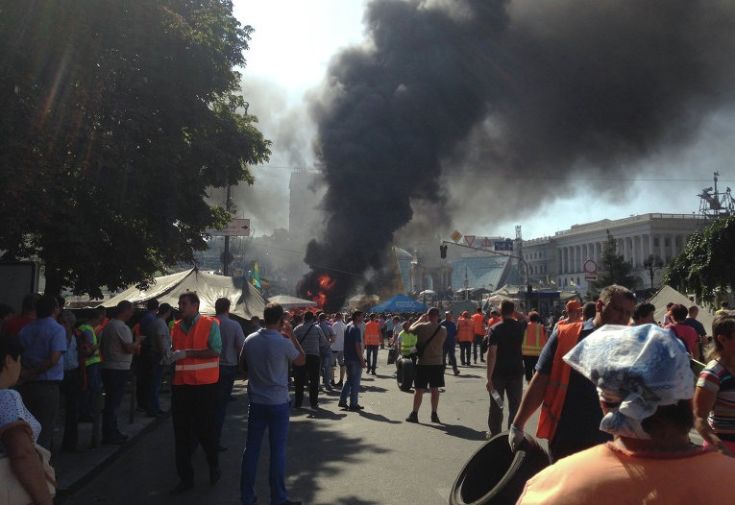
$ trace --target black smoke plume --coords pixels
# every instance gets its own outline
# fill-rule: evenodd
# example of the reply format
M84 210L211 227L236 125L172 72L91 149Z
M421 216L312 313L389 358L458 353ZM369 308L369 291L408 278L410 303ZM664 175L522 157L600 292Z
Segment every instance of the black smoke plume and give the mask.
M440 186L441 176L450 181L454 171L479 175L476 182L487 189L487 205L476 212L490 219L513 212L526 213L564 192L565 184L581 174L604 175L601 192L625 188L626 168L646 157L687 143L707 115L732 101L735 39L735 3L726 1L672 0L557 0L553 2L482 0L374 0L368 5L365 19L368 39L364 46L345 50L333 59L322 96L311 106L318 130L315 153L323 162L328 191L322 205L328 215L326 239L309 243L305 260L313 270L302 281L301 294L312 296L321 293L329 309L338 308L366 270L379 269L395 232L412 219L412 199L444 204L447 193ZM519 202L531 187L534 195ZM553 176L554 184L542 183Z

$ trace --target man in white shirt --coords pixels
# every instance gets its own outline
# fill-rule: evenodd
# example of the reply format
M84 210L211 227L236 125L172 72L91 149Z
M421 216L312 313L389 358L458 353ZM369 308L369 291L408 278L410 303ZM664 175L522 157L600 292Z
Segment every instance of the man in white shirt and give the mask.
M334 337L334 341L331 345L333 359L332 360L332 377L331 384L334 386L342 387L345 373L344 350L344 333L346 325L343 320L343 316L340 312L335 315L334 321L331 327ZM339 382L335 383L334 378L334 371L338 363L340 370L340 378Z

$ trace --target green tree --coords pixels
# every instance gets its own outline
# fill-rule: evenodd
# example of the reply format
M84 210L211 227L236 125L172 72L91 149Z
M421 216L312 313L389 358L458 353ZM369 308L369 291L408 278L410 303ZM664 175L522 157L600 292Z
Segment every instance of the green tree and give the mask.
M607 230L607 241L604 248L600 264L601 272L597 280L592 285L594 291L598 292L603 288L612 284L616 284L624 286L630 289L636 288L639 282L638 278L632 274L633 268L631 264L625 261L624 256L617 254L617 242L613 235Z
M101 0L33 1L0 0L0 171L3 194L0 200L0 247L4 261L36 256L45 263L48 293L68 286L75 292L99 296L101 285L114 289L133 283L144 283L156 273L178 262L191 262L194 251L206 248L205 229L223 226L230 217L224 209L206 204L207 188L254 181L247 166L268 160L269 148L239 92L240 74L252 28L240 25L233 15L231 2L222 0Z
M730 290L735 289L735 262L732 255L735 250L735 216L715 220L701 231L693 234L689 238L683 250L671 263L665 275L665 282L681 292L693 292L699 300L709 303L715 303L719 296Z

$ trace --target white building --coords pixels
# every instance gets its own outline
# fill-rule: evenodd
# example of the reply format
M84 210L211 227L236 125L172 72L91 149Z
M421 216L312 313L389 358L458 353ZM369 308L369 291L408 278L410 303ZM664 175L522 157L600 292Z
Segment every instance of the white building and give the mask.
M643 264L651 255L667 264L682 251L689 236L703 227L708 222L702 215L675 214L645 214L617 220L604 220L573 226L569 229L557 232L553 236L523 241L523 257L528 265L530 282L546 284L553 283L560 287L576 286L581 293L587 292L589 282L585 278L584 264L588 259L600 264L607 240L607 231L617 240L617 250L633 267L633 273L640 278L639 288L650 287L649 271ZM661 284L663 269L659 268L654 271L654 287Z

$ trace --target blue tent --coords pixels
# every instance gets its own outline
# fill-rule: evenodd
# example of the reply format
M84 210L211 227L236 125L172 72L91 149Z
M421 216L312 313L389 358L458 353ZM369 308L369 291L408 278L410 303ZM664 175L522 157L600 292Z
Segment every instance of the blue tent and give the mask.
M415 300L406 295L400 295L400 294L374 307L369 311L379 313L391 312L394 313L425 312L429 309L426 305Z

